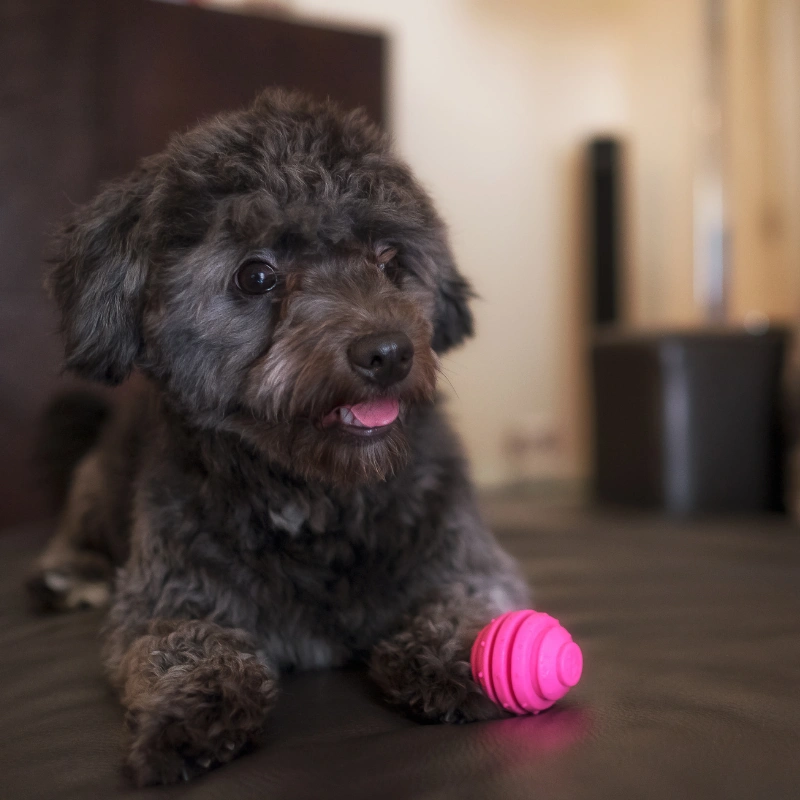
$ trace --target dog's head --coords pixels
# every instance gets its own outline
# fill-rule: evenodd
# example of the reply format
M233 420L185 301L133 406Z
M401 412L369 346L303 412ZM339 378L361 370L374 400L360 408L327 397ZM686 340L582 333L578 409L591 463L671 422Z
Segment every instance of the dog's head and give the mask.
M340 484L383 478L399 465L408 446L404 426L415 405L433 400L437 357L472 333L468 284L454 266L442 222L408 168L391 153L386 138L359 113L342 114L335 106L292 94L267 92L245 111L221 116L173 139L164 153L146 160L132 176L108 186L92 203L76 211L63 230L48 284L61 310L68 368L85 377L117 384L137 367L159 384L167 402L193 424L235 432L299 476Z

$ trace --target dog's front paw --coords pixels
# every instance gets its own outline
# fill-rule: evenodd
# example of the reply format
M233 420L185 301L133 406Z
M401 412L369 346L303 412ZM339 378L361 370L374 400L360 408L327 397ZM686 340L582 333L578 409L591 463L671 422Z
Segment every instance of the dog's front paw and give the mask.
M370 673L391 703L403 707L413 716L423 720L459 723L504 718L510 715L490 700L472 678L469 654L470 638L463 633L453 621L446 619L416 619L405 631L379 643L373 650L370 662Z
M227 654L195 665L174 665L130 705L126 720L131 739L125 769L136 786L174 783L194 777L229 761L258 742L276 694L277 682L275 676L252 655Z

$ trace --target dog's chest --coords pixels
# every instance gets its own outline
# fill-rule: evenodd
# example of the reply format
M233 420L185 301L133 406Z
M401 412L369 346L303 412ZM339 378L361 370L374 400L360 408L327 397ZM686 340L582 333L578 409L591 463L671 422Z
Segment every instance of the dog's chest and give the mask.
M351 651L370 646L377 635L406 610L414 590L413 564L418 555L413 536L395 515L354 503L342 508L327 500L321 502L295 497L280 503L270 503L262 536L263 547L248 560L260 575L262 619L265 629L281 631L280 636L293 638L296 648L306 654L300 661L319 660L323 642L343 644Z
M397 544L409 538L398 534L397 526L390 521L375 521L374 527L334 524L318 529L311 528L307 521L300 522L291 512L281 516L282 527L276 529L269 548L262 554L260 567L269 578L267 586L280 586L282 592L333 612L346 613L376 601L386 604L391 596L396 595L407 577L408 563L414 556Z
M301 497L289 498L279 503L271 505L267 513L272 527L277 533L295 537L305 530L317 534L322 534L330 523L331 517L331 511L329 503L311 500Z

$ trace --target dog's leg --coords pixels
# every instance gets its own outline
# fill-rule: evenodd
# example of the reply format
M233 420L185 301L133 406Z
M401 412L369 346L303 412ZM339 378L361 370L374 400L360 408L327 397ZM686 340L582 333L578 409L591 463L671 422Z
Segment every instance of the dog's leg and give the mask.
M112 659L112 677L120 689L130 740L126 767L136 785L168 784L188 779L231 760L259 739L268 713L274 702L277 686L277 671L256 653L253 641L243 630L225 628L206 621L171 621L157 620L149 624L148 633L135 639L125 650Z
M425 606L404 622L400 631L378 643L373 650L370 661L370 674L391 703L403 707L415 717L426 720L448 722L465 722L501 718L509 715L489 700L471 676L470 650L476 635L499 611L489 603L484 605L454 598Z
M66 505L55 534L35 563L27 581L27 588L34 603L43 610L66 610L80 608L105 606L109 603L113 566L108 549L104 547L103 522L102 514L106 485L99 452L95 449L85 456L76 468Z

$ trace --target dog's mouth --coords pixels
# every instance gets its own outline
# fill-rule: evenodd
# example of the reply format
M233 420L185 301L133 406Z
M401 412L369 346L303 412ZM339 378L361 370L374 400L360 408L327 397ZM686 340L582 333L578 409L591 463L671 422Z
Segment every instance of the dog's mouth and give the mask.
M363 437L373 437L387 432L399 417L400 409L399 400L388 396L350 405L341 405L336 407L322 418L321 423L322 428L327 430L336 429L346 433Z

